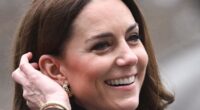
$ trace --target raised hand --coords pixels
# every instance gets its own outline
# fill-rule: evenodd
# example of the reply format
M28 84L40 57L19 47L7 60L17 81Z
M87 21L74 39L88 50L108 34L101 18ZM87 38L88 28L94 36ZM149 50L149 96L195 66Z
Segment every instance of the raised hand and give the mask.
M69 99L67 94L64 90L58 83L42 73L38 70L38 64L36 63L29 63L29 61L32 57L32 53L30 52L25 54L21 57L21 58L19 67L12 73L12 78L18 83L22 85L23 89L23 96L26 100L27 101L27 105L33 110L37 110L41 108L45 103L50 102L55 102L60 104L69 109L71 109L70 102L69 104Z

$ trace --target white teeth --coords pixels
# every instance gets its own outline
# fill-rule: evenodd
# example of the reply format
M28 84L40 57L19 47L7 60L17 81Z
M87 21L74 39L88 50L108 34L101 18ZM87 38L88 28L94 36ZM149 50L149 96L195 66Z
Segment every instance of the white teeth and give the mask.
M125 85L128 85L134 83L135 79L135 76L130 76L132 77L123 78L111 80L106 81L107 84L111 86Z

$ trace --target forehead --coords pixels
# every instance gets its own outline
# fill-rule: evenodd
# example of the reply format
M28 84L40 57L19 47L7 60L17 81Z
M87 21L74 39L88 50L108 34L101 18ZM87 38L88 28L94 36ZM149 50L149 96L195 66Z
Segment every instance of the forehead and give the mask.
M82 22L87 22L87 21L91 22L95 24L99 22L109 21L113 19L112 17L115 17L115 19L124 19L122 18L129 19L134 19L131 13L125 4L120 0L92 0L82 11L78 16L75 21L74 24Z
M86 39L89 39L102 33L111 33L116 36L122 36L126 33L128 28L132 25L136 24L135 20L127 6L120 0L93 0L83 8L83 9L79 14L75 20L72 25L73 30L72 33L72 39L77 42L78 40L83 41Z

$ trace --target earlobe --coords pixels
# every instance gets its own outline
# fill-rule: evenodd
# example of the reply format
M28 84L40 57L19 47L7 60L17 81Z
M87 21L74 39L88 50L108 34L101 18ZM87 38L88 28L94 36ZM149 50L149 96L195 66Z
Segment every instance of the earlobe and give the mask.
M42 73L43 73L48 76L52 79L59 83L59 84L63 84L63 83L66 79L65 75L64 73L60 71L60 64L59 60L55 57L50 55L42 55L39 60L39 67Z

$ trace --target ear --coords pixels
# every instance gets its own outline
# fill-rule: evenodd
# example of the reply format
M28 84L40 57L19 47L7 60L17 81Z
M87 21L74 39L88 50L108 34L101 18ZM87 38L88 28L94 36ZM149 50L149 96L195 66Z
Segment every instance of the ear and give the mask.
M64 73L60 71L60 67L61 63L58 58L55 57L50 55L42 55L39 60L39 67L41 71L41 72L48 76L52 79L59 83L59 84L63 84L64 81L66 81L66 77L65 73Z

